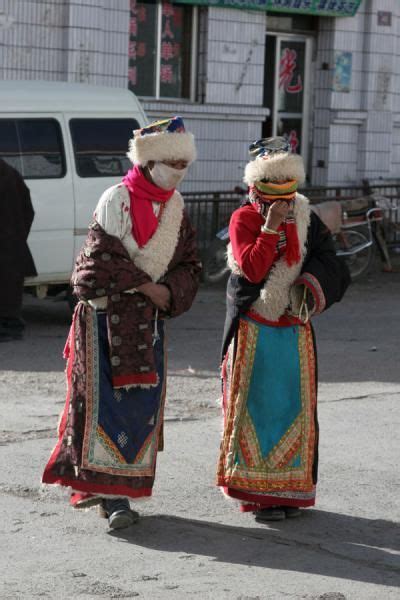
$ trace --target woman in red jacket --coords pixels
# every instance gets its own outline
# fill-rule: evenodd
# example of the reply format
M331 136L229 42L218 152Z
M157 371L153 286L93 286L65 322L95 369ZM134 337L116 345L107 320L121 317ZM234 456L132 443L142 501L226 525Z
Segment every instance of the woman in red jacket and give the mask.
M226 495L239 501L242 510L255 512L257 520L279 520L300 515L300 508L315 505L318 457L317 387L315 345L310 318L342 298L349 281L348 269L336 256L330 233L317 216L311 212L308 200L297 192L297 187L304 182L305 176L302 157L291 153L286 138L269 138L252 143L250 151L256 159L247 164L244 181L249 185L248 199L244 205L233 213L229 229L231 243L228 252L228 261L232 272L228 284L222 367L223 385L224 431L218 468L217 482Z

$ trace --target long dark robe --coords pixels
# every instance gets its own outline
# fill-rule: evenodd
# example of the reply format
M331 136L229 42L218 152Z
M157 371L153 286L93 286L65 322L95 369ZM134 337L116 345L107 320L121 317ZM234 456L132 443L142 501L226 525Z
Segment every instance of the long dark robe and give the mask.
M37 275L33 259L27 243L27 240L34 217L34 213L29 190L20 174L0 158L0 276L3 283L0 298L0 318L19 318L22 303L23 283L25 277Z

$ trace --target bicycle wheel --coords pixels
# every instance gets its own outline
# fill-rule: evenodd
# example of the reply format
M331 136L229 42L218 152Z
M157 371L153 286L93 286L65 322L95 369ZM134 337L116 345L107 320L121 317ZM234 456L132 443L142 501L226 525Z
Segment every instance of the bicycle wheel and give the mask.
M349 256L344 255L351 277L353 281L359 278L368 271L373 257L373 245L367 246L369 238L361 232L353 230L345 230L333 237L338 254L345 253L354 249L355 252Z

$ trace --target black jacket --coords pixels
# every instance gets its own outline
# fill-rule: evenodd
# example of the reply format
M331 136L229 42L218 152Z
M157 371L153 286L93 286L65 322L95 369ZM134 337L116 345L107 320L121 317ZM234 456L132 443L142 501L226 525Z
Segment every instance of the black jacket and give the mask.
M0 272L3 282L7 281L8 273L18 274L24 277L37 275L33 259L27 243L27 240L34 217L34 213L29 190L25 184L21 174L0 158Z

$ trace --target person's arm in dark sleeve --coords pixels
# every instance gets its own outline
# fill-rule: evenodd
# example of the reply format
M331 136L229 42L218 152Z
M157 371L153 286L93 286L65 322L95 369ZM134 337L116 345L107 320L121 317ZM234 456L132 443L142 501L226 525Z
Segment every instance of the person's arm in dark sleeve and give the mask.
M184 239L184 250L180 262L163 277L161 283L167 286L171 293L170 307L166 314L170 317L176 317L190 309L198 290L199 284L200 274L202 266L198 256L195 232L190 223L188 216L184 212L184 216L180 234Z
M133 263L121 241L116 237L108 234L95 222L89 229L88 235L84 244L78 255L71 278L71 284L73 288L73 292L79 299L90 300L105 296L112 296L141 286L152 281L151 277Z
M301 273L293 287L305 286L312 314L319 314L325 310L334 303L340 301L350 283L350 275L345 261L336 255L334 244L330 231L322 222L317 215L312 214L308 239L309 251Z

